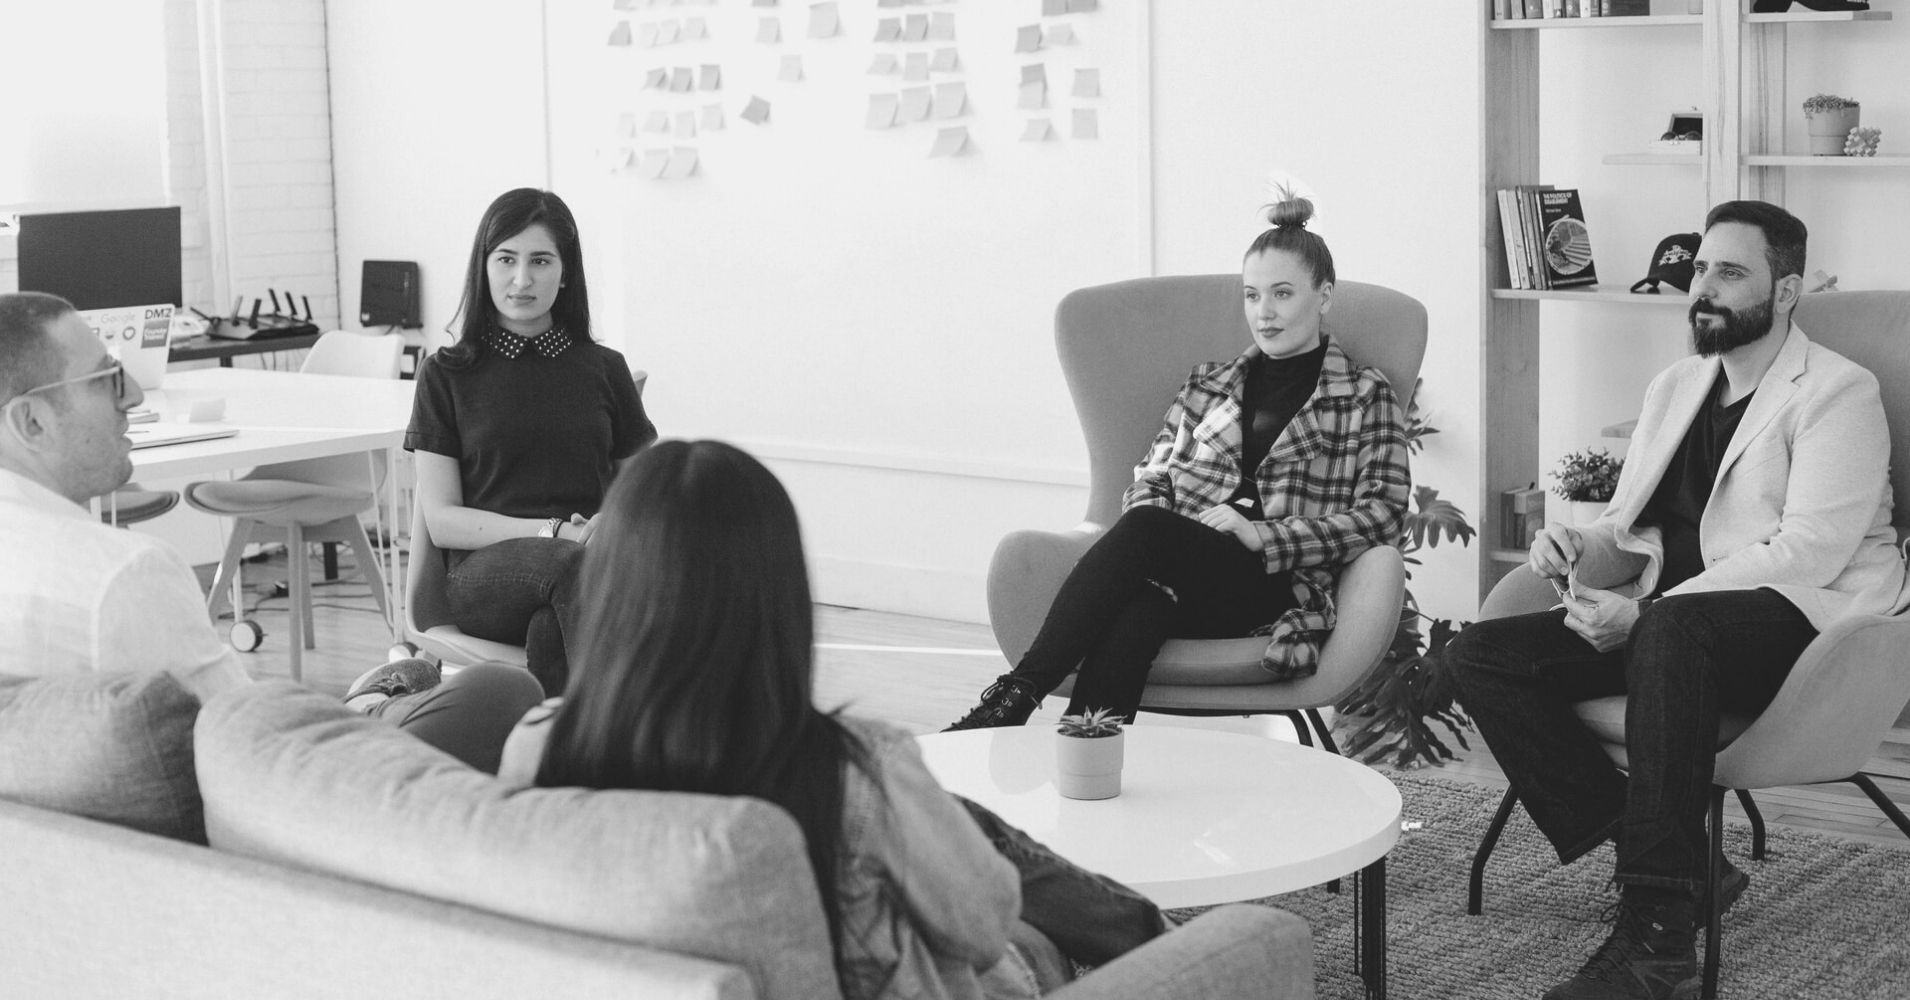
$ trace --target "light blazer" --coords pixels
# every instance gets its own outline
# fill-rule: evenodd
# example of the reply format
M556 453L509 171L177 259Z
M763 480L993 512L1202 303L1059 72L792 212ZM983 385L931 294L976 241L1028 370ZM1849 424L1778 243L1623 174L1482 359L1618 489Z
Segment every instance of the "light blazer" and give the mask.
M1793 324L1726 449L1699 527L1704 571L1667 591L1671 594L1770 587L1795 604L1820 631L1836 618L1853 613L1891 613L1904 609L1905 568L1891 524L1890 445L1877 379L1867 370L1825 347L1815 345ZM1633 528L1721 371L1720 359L1692 357L1681 360L1655 378L1648 389L1615 494L1605 512L1583 532L1589 554L1614 548L1646 557L1635 593L1654 592L1664 556L1658 528Z

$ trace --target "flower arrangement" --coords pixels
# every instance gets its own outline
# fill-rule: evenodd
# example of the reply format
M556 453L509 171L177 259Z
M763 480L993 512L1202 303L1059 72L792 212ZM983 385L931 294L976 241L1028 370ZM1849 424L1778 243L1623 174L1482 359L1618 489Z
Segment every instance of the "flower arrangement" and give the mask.
M1608 502L1612 499L1623 464L1622 460L1613 458L1603 447L1568 453L1559 460L1558 470L1552 473L1557 482L1552 491L1567 501L1588 502Z
M1829 94L1817 94L1803 101L1803 110L1808 115L1840 110L1859 106L1859 101Z
M1061 735L1079 738L1100 738L1118 735L1122 732L1122 719L1114 714L1111 709L1090 709L1076 715L1066 715L1060 718L1057 730Z

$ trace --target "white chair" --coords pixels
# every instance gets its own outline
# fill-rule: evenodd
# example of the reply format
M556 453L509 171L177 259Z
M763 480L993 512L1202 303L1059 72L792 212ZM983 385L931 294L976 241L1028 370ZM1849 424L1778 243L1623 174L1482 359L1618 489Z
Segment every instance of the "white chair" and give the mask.
M294 681L302 679L302 649L314 648L307 545L316 541L349 544L384 616L392 620L376 555L358 515L374 508L387 471L384 451L367 453L262 465L236 481L205 481L188 485L185 500L198 510L235 519L231 537L212 584L207 610L215 619L224 608L245 547L251 543L283 542L287 547L290 600L289 670ZM404 338L396 334L379 336L339 330L326 333L316 342L301 367L302 373L397 379Z

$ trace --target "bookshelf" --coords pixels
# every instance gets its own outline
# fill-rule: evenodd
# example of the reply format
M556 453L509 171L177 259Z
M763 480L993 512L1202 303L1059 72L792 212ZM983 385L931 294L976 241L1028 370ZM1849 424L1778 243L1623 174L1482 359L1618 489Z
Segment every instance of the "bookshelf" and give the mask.
M1561 290L1514 290L1510 284L1495 191L1540 181L1540 40L1546 31L1676 32L1695 40L1692 56L1703 58L1701 108L1708 127L1699 153L1612 152L1598 159L1602 164L1647 170L1698 170L1704 200L1691 211L1736 198L1759 198L1782 204L1787 173L1800 169L1832 180L1854 172L1910 168L1910 156L1824 157L1807 155L1784 75L1789 30L1864 30L1864 22L1891 21L1891 11L1748 13L1746 0L1708 0L1703 14L1564 19L1494 20L1490 2L1479 2L1482 42L1480 236L1487 287L1482 290L1481 372L1479 593L1482 598L1504 573L1525 560L1525 549L1501 546L1500 493L1544 478L1539 464L1540 384L1543 304L1566 309L1577 303L1684 309L1683 295L1631 295L1624 284Z

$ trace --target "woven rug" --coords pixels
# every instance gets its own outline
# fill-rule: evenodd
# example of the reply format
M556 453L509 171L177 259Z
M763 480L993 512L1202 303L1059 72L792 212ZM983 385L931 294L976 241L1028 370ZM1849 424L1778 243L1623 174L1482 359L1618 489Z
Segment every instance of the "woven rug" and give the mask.
M1424 825L1403 836L1387 860L1389 996L1409 1000L1536 1000L1547 988L1572 974L1610 931L1600 913L1618 897L1609 884L1613 858L1608 846L1565 868L1522 811L1516 811L1489 863L1482 916L1465 914L1465 885L1471 858L1501 794L1494 790L1429 775L1395 777L1404 799L1404 818ZM1910 997L1910 840L1903 849L1848 842L1828 836L1769 827L1766 861L1750 862L1750 827L1727 821L1726 851L1752 878L1748 892L1724 918L1719 996L1733 998L1810 998L1814 1000L1899 1000ZM1317 889L1261 900L1303 916L1314 929L1316 982L1321 1000L1351 1000L1365 995L1352 970L1353 898L1349 881L1338 896ZM1183 919L1198 910L1175 911Z

